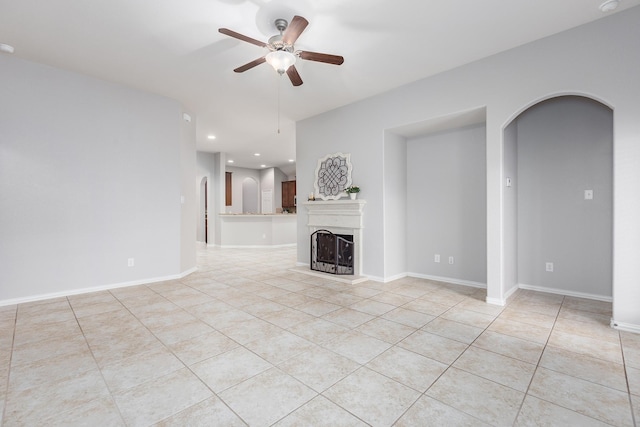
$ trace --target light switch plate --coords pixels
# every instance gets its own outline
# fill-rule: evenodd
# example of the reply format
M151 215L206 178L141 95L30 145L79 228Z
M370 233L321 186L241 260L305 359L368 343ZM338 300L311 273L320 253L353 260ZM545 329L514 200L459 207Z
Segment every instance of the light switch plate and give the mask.
M593 190L585 190L584 193L584 199L587 200L592 200L593 198Z

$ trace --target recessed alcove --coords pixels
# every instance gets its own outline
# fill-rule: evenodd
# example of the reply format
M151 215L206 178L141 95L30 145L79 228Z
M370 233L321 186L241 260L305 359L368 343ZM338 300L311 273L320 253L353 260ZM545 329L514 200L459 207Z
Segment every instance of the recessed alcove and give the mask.
M486 108L476 108L385 130L385 196L390 199L385 220L385 240L404 250L385 253L385 276L406 275L478 287L486 287L487 278L486 221Z

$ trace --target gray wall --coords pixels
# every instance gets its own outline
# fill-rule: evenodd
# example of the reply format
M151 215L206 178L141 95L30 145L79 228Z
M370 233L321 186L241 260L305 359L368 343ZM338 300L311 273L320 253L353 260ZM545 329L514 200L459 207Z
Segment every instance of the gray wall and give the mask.
M190 254L187 239L196 238L189 224L181 219L182 211L193 221L194 197L182 184L186 178L181 169L191 164L188 139L191 131L182 130L182 107L173 100L73 73L2 55L0 61L0 180L0 301L13 301L64 294L176 276L195 266L195 256ZM127 267L128 258L135 258L135 267ZM185 205L180 204L184 194Z
M640 7L634 7L562 33L501 53L299 122L296 129L297 140L296 161L299 194L313 192L313 176L318 159L328 154L340 151L350 153L354 168L354 180L364 188L362 197L366 199L363 273L373 278L385 280L385 254L402 248L384 246L385 212L394 207L384 197L384 136L386 130L435 118L486 107L486 218L487 302L505 305L508 287L505 282L505 246L504 129L520 113L540 101L557 95L578 94L601 100L614 109L614 222L613 301L614 319L620 327L640 331L640 287L636 285L640 270L640 197L640 168L637 160L640 156L640 81L637 77L640 66L640 49L636 46L640 36ZM301 210L298 223L298 262L308 263L308 235L305 212Z
M612 227L613 125L612 112L608 107L585 98L563 97L546 101L529 109L517 118L518 176L518 275L520 284L531 286L610 297L612 293ZM594 190L594 200L584 200L584 190ZM545 272L545 262L554 262L554 272Z
M448 278L455 282L466 282L483 287L486 283L486 148L485 139L486 131L484 125L475 125L421 137L409 139L407 143L407 215L408 269L410 273L424 276ZM439 254L441 258L439 263L434 262L434 254ZM447 263L450 256L454 256L454 264Z
M180 182L181 190L181 226L180 230L181 248L181 271L184 272L196 268L196 222L198 215L198 201L196 188L193 184L196 177L196 123L194 114L189 114L191 121L181 120L180 166L181 176Z

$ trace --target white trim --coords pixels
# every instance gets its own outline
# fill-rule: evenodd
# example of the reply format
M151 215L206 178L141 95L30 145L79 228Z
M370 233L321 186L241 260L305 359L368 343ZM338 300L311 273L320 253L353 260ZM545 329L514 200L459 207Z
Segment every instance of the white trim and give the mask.
M183 278L192 273L198 270L197 266L175 275L144 279L126 282L112 284L94 287L77 289L38 295L4 300L0 300L0 307L24 303L39 301L56 298L102 291L133 286L179 279Z
M195 266L194 267L183 272L178 275L179 277L177 278L183 278L197 271L198 271L199 267ZM168 279L171 280L173 279Z
M386 282L384 277L375 276L369 275L363 275L366 277L370 280L375 282L382 283L388 283Z
M612 317L610 324L611 327L618 330L630 332L640 334L640 325L621 322L617 322Z
M518 285L514 286L505 293L504 300L507 301L514 293L520 289Z
M518 287L521 289L530 290L534 291L568 296L588 299L608 302L612 302L612 296L607 296L592 294L580 292L576 292L567 290L535 286L523 284L519 284Z
M485 302L488 304L499 306L505 306L506 304L506 299L502 299L489 297L486 297Z
M486 289L487 285L484 283L453 278L437 276L428 275L416 273L407 273L407 276L416 278L420 278L435 281L449 283L459 285Z
M518 285L514 286L506 292L503 299L494 298L488 297L486 297L485 301L489 304L501 306L506 306L508 299L519 289Z
M408 273L404 272L406 273L401 273L391 276L385 277L383 280L384 283L387 283L404 278L408 276Z

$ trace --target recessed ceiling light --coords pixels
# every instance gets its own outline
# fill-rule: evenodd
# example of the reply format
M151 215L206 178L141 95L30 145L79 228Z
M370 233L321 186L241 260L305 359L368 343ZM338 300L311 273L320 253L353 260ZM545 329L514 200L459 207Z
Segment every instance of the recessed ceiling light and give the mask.
M216 136L214 135L209 135L206 137L210 140L215 140L216 138Z
M0 43L0 52L8 53L10 54L14 53L14 47L10 45L6 44Z
M618 7L619 3L619 0L607 0L599 6L600 10L604 13L610 12L614 10Z
M254 153L254 157L255 155L256 157L261 155L259 154L261 153Z
M294 162L296 160L292 159L287 160L290 162Z
M229 163L234 163L234 160L230 160L232 159L226 161Z
M264 165L261 165L262 168L266 167L266 165L262 164Z

